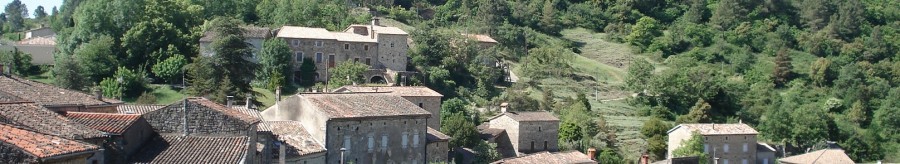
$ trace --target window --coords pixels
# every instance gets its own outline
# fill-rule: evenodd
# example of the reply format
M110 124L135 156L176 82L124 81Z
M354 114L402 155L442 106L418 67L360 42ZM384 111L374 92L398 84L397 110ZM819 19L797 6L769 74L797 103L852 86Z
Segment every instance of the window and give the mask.
M295 40L291 40L293 46L298 47L300 44L300 40L294 39Z
M709 144L708 146L708 144L704 144L704 151L703 149L704 153L708 153Z
M548 150L548 141L544 141L544 149L542 150L546 150L544 151Z
M419 143L419 135L418 130L415 130L413 134L413 147L418 147Z
M768 160L769 162L768 158L764 158L762 162L764 164L768 164Z
M392 47L392 48L396 45L393 43L394 42L390 43L390 47Z
M418 106L421 108L423 108L423 103L418 103Z
M374 139L373 135L370 134L368 137L367 141L368 151L371 152L374 150Z
M741 162L741 164L748 164L748 160L746 159L742 159Z
M408 132L403 132L402 136L401 140L402 139L401 145L402 143L402 148L407 148L408 142Z
M304 57L304 56L303 52L295 52L296 59L294 59L298 62L302 62Z
M381 147L382 149L386 149L387 148L388 138L386 134L382 136L381 143Z
M344 136L344 147L342 147L348 150L350 150L351 146L351 142L350 138L352 138L348 135L349 136Z
M729 144L724 144L723 146L723 150L726 154L729 150Z
M747 152L748 150L748 144L746 143L744 143L743 146L742 150L743 148L743 152Z
M725 137L726 142L728 139L728 137Z
M324 46L324 45L323 41L316 41L315 44L316 47L320 47Z
M317 52L315 58L316 56L316 63L322 63L323 54L321 52Z
M349 49L350 45L345 43L344 45L344 49L347 50Z
M371 59L370 58L366 58L365 60L365 64L367 65L371 65Z
M534 141L529 142L531 143L531 149L529 150L535 150L534 143Z
M542 127L539 126L538 129L539 133L540 132L542 131Z
M364 50L367 51L369 50L369 45L364 45Z
M723 164L729 164L729 160L728 159L724 159L723 162Z

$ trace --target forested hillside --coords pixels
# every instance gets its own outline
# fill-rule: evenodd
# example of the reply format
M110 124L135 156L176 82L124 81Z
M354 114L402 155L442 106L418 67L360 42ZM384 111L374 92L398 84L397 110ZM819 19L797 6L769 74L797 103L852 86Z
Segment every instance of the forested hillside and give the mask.
M178 84L185 75L189 86L186 94L212 97L220 102L227 95L246 96L254 87L272 90L284 84L293 88L328 87L321 84L287 85L288 72L276 62L244 63L247 47L238 45L243 36L237 27L249 25L276 28L286 25L317 27L338 31L352 23L366 23L373 16L384 18L384 23L401 27L411 34L409 71L419 71L418 77L407 80L409 85L425 85L445 95L443 110L445 133L452 136L451 145L489 149L478 141L474 127L497 112L490 110L503 102L509 102L514 110L544 110L553 112L561 118L560 147L565 150L584 150L589 147L600 148L600 160L615 163L637 160L641 153L647 152L656 160L663 159L666 151L666 130L680 123L747 123L759 131L760 141L785 147L789 155L822 148L825 141L836 141L857 162L886 161L900 163L900 1L892 0L491 0L397 0L393 1L347 0L64 0L63 6L45 19L58 34L56 62L52 72L56 85L79 90L102 89L107 96L136 98L149 91L148 84ZM219 32L224 39L213 41L217 57L199 57L198 41L206 31ZM262 55L267 60L285 59L284 42L269 41ZM462 33L489 35L501 44L491 48L481 48ZM16 18L9 15L18 12L7 6L5 23ZM10 32L21 31L23 27L6 23ZM518 76L518 82L503 81L510 73ZM478 160L491 161L497 156L481 155Z

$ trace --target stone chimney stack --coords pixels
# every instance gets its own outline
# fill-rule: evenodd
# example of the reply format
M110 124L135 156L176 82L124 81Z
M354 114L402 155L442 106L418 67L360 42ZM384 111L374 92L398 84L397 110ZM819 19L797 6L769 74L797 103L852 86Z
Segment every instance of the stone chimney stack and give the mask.
M587 150L589 158L593 161L596 161L596 149L594 148L590 148Z
M103 96L102 91L101 89L95 89L94 91L94 95L96 99L101 101L103 100Z
M249 95L248 95L245 101L246 101L245 106L247 109L251 109L252 104L251 100L251 96Z
M282 88L283 87L279 86L277 88L276 86L275 95L275 101L277 102L281 101L281 96Z
M504 113L505 113L509 110L508 109L509 104L505 102L500 104L500 108L501 114Z
M226 107L231 108L234 102L233 101L234 96L227 96L226 101Z

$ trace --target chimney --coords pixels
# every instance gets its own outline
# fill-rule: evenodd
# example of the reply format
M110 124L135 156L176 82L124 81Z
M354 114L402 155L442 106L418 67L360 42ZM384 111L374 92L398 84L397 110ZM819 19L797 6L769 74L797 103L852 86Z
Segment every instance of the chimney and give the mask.
M375 28L376 24L379 24L380 26L380 22L377 18L373 17L372 23L371 23L369 28L370 32L369 35L371 39L375 39L375 31L374 26Z
M504 113L506 113L508 110L508 106L509 104L505 102L500 104L500 108L501 114Z
M640 160L640 164L649 164L649 155L645 153L645 154L642 155Z
M380 21L380 19L376 17L373 17L372 24L374 26L381 26Z
M590 148L587 150L589 158L593 161L596 161L596 149L594 148Z
M101 101L103 100L103 96L102 91L101 89L95 89L94 91L94 95L96 99Z
M226 103L226 107L231 108L234 102L233 101L234 96L227 96Z
M251 103L252 105L251 101L251 97L249 94L246 98L245 108L250 109L251 109Z
M283 87L279 86L277 88L276 86L275 95L275 100L276 102L281 101L281 96L282 88Z

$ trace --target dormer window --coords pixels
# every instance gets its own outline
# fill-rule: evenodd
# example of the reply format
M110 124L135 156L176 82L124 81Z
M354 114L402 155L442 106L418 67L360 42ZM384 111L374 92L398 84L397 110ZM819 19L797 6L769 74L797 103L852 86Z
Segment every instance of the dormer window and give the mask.
M324 42L322 41L316 41L315 43L316 47L323 47L324 46Z

